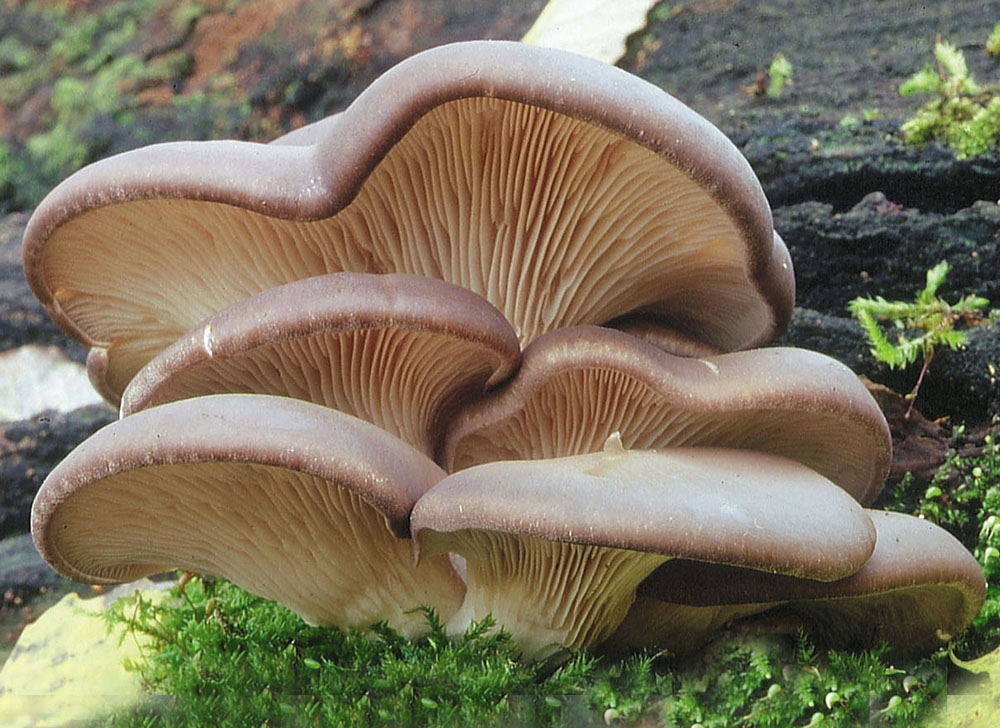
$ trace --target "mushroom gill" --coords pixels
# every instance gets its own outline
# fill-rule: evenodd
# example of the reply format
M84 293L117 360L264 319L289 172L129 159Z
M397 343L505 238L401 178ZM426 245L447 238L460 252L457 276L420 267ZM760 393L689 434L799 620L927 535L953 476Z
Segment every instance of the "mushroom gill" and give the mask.
M499 312L480 297L464 289L440 281L402 274L381 275L340 273L297 281L264 291L218 312L170 345L141 370L124 391L121 416L165 402L207 394L234 392L282 395L317 403L351 414L380 427L432 457L446 423L457 407L482 395L486 388L509 377L519 361L520 349L514 332Z
M334 410L288 398L257 395L216 395L185 400L146 410L104 427L81 444L49 474L39 491L32 509L32 533L39 552L59 574L90 583L118 583L177 568L226 577L250 591L285 604L311 623L366 629L383 619L408 636L426 627L422 617L405 611L426 604L448 617L458 607L465 589L446 556L428 560L413 568L407 517L415 499L445 475L430 460L380 429Z
M90 370L98 390L115 401L142 365L203 318L250 295L293 280L334 272L404 272L452 282L482 295L504 313L524 344L559 326L601 322L640 310L720 349L744 348L768 341L787 324L795 289L787 249L773 233L771 215L757 179L735 147L712 125L660 90L622 71L572 55L506 43L468 43L434 49L401 64L374 83L308 145L219 142L159 144L98 162L65 181L38 207L26 231L23 262L31 286L60 326L92 347ZM553 73L575 80L572 90L547 82Z
M638 584L659 565L675 557L827 580L849 576L866 562L874 546L874 530L866 514L848 494L809 469L791 460L754 452L709 448L673 448L661 451L627 451L610 446L603 452L554 459L492 462L449 475L418 499L410 518L417 557L455 552L466 561L468 572L465 601L446 626L453 633L462 633L470 623L491 614L512 634L528 659L543 659L562 648L586 648L601 643L625 617Z
M674 356L632 336L608 329L583 326L565 328L542 336L525 349L517 374L497 390L461 411L450 425L439 460L449 472L490 461L557 457L599 451L609 436L618 432L625 448L638 450L683 446L711 446L759 450L798 460L844 488L864 504L872 502L881 487L890 465L891 438L884 415L859 379L847 367L824 355L800 349L776 348L737 352L698 359Z

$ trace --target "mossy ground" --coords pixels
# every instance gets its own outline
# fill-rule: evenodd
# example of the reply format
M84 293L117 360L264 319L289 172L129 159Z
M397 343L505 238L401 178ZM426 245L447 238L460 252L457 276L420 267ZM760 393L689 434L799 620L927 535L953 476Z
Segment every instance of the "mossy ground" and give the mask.
M718 642L698 657L680 664L663 655L645 653L614 662L580 653L558 667L520 663L510 637L486 623L476 625L460 639L448 639L433 614L428 614L430 635L412 643L381 626L371 635L308 627L281 606L251 596L226 582L190 582L181 598L157 608L139 598L122 599L110 618L130 623L123 640L135 630L153 638L156 647L133 665L154 697L130 711L108 718L105 724L116 728L138 726L478 726L482 725L573 726L603 724L792 726L819 720L838 726L865 724L906 726L929 714L946 687L945 653L897 669L878 650L866 653L818 652L805 639L732 637Z
M727 634L696 656L680 660L658 653L644 653L617 660L582 653L569 656L561 665L529 665L517 660L517 647L506 634L487 623L474 625L462 639L448 639L433 613L427 613L429 635L413 643L380 626L370 635L307 626L284 607L250 595L227 582L194 579L173 599L156 606L136 596L119 601L108 619L127 626L122 639L139 632L151 637L154 645L134 665L152 698L130 711L107 717L101 724L118 728L141 726L454 726L505 725L544 726L620 724L678 726L906 726L931 724L943 711L949 694L973 678L952 663L946 650L918 659L898 662L881 649L860 653L816 650L804 636L763 637ZM910 478L885 494L883 506L916 514L947 527L975 553L989 579L988 601L974 624L950 646L959 656L972 659L995 649L1000 640L1000 439L993 433L973 456L952 455L929 487L914 488Z

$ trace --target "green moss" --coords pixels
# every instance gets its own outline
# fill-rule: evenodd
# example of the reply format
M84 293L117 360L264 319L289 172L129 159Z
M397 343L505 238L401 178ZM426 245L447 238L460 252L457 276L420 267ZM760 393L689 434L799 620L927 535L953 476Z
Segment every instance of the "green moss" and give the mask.
M171 22L175 30L179 31L183 30L196 21L206 13L206 8L201 3L194 0L184 0L175 6L171 13Z
M966 344L967 336L960 326L973 326L987 322L997 312L991 312L989 316L980 313L990 304L987 299L971 294L951 305L936 294L948 274L949 267L946 261L942 261L927 271L925 288L916 294L914 302L888 301L882 297L858 297L848 302L848 309L857 320L868 337L871 352L875 359L893 368L905 368L920 358L923 362L916 384L907 396L911 403L906 415L908 417L926 372L937 349L946 346L954 350ZM883 328L883 322L887 323L891 333L887 335Z
M150 636L153 646L131 669L138 671L149 694L162 696L98 723L115 727L322 725L353 726L470 726L491 725L564 726L614 724L782 727L807 724L900 726L917 725L933 712L945 690L947 652L894 667L880 650L858 653L817 651L804 637L752 638L728 635L692 659L674 662L659 654L642 653L617 661L576 653L560 667L519 663L511 638L487 621L474 626L460 639L448 639L433 613L428 613L429 636L412 642L381 626L371 636L308 626L282 606L253 596L226 582L195 581L159 607L135 597L119 600L107 619L127 625L123 640L138 632Z
M0 178L0 207L28 207L34 206L48 189L82 166L112 151L122 151L149 141L140 134L130 143L129 129L140 132L143 126L135 121L143 110L138 91L177 80L190 70L190 56L182 52L169 52L148 60L142 54L139 41L142 29L160 9L157 0L110 3L94 13L71 10L59 3L39 9L19 9L15 31L0 41L0 104L18 106L51 84L48 108L42 112L45 129L22 142L7 142L7 158L19 161L18 185L4 185ZM188 2L176 7L171 22L181 24L189 23L205 11L197 3ZM37 42L44 35L45 45Z
M8 73L22 71L29 67L33 61L34 55L30 48L14 36L2 36L0 40L0 73Z
M963 443L964 429L958 428L955 434L955 445L933 479L926 487L916 484L912 478L904 478L886 497L884 508L913 514L942 526L956 536L977 558L987 579L987 598L982 610L969 629L955 643L956 650L962 655L982 655L1000 645L1000 433L1000 416L994 420L994 431L985 435L981 443ZM959 455L959 447L974 453Z
M994 26L986 42L985 47L986 51L992 56L996 56L1000 55L1000 23L994 24Z
M971 294L951 305L936 294L946 278L950 267L943 260L927 271L925 287L916 296L914 302L888 301L881 297L858 297L849 302L848 309L858 319L869 338L872 353L875 358L893 368L903 368L920 358L930 360L936 347L945 346L954 349L966 344L966 334L955 326L979 324L987 320L979 312L989 305L989 300ZM889 339L876 321L885 321L897 330L894 343Z
M879 650L855 654L836 651L820 654L803 636L793 641L734 639L714 644L695 665L678 675L678 689L663 702L664 725L700 725L706 728L729 726L780 728L809 725L840 726L913 726L932 713L936 697L944 693L946 676L942 653L899 669L890 665Z
M776 53L767 71L768 83L766 94L768 97L776 99L781 97L784 86L791 78L793 71L793 67L790 61L781 53Z
M982 89L969 73L963 53L950 44L939 40L934 49L936 65L929 64L902 83L899 90L902 95L919 94L930 94L933 98L920 107L914 116L901 125L901 130L907 142L920 145L933 141L942 141L951 146L959 159L985 152L997 146L1000 136L1000 98L996 84Z
M284 607L248 594L230 583L195 580L158 607L135 597L119 601L107 619L127 625L123 640L138 632L151 636L153 646L131 668L139 672L150 695L161 696L98 724L115 728L219 725L224 726L416 726L522 725L529 726L638 725L776 728L790 726L917 726L934 724L946 701L949 655L945 649L921 659L893 662L880 649L858 653L816 650L803 636L762 638L726 634L695 656L681 660L644 652L619 661L577 653L560 667L522 664L509 637L485 621L458 639L448 639L434 615L428 614L429 636L412 642L381 626L371 636L308 626ZM918 515L949 530L975 554L988 578L988 600L972 626L949 647L969 659L991 652L1000 642L1000 442L998 417L993 434L969 443L960 427L955 432L955 447L929 486L908 478L884 495L880 507Z
M433 613L427 612L430 633L412 643L384 626L376 626L373 636L305 626L297 616L278 604L254 597L228 583L193 580L179 601L158 607L136 597L120 600L108 618L152 637L157 648L144 661L131 666L139 672L150 693L176 696L176 701L162 706L153 702L130 713L107 719L108 726L182 726L335 725L339 726L476 725L495 723L514 714L530 717L530 724L551 724L567 711L567 695L580 695L595 661L580 654L556 670L544 674L542 666L522 664L515 659L517 649L505 632L493 630L490 622L475 624L461 639L449 640Z

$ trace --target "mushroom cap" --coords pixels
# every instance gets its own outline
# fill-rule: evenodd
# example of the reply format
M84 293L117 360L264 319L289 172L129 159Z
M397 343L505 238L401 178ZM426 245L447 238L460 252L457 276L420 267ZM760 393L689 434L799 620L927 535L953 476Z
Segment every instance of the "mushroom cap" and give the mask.
M453 633L490 614L511 633L529 659L545 658L561 647L582 648L600 644L626 616L637 584L663 561L677 556L822 579L836 579L859 568L872 552L874 531L865 513L849 495L809 469L793 461L761 453L710 448L680 448L662 452L617 450L610 446L605 452L548 460L489 463L451 474L419 499L410 517L417 557L453 552L464 558L467 566L466 599L447 626Z
M986 597L985 579L977 561L950 533L930 522L901 513L868 511L878 536L873 555L859 571L840 580L823 582L687 560L676 560L663 564L638 587L636 604L616 637L633 646L676 643L691 644L691 621L712 621L714 629L740 614L755 614L734 623L740 627L759 631L804 628L814 641L843 648L868 648L885 641L898 651L917 652L936 649L967 627L978 613ZM696 643L706 640L715 629L707 630Z
M373 425L325 407L283 397L233 394L194 398L151 408L104 427L81 444L49 474L37 495L32 510L32 535L40 553L56 571L70 578L91 583L117 583L176 568L226 577L255 593L281 602L312 623L365 628L383 619L407 632L420 628L421 618L403 611L426 603L446 615L456 609L465 588L445 557L413 568L407 520L414 501L445 475L431 460Z
M597 451L613 432L618 432L627 449L648 449L681 446L709 446L758 450L797 460L845 489L863 504L870 503L880 490L891 463L891 434L880 408L857 376L841 363L817 352L791 348L770 348L699 358L676 357L632 336L611 329L583 326L547 333L525 348L517 375L488 396L461 411L449 427L439 461L450 472L493 460L550 458Z
M445 534L472 529L512 533L544 539L654 553L830 581L856 572L868 559L874 547L875 532L866 513L848 494L817 473L793 460L759 452L707 447L691 447L652 451L606 449L602 452L553 459L486 463L449 475L419 499L412 512L410 526L418 553L444 551Z
M128 152L91 165L63 182L39 205L25 232L24 265L29 284L59 326L92 348L91 371L98 391L116 401L133 375L161 349L208 315L259 291L298 279L333 272L406 272L449 281L483 295L510 319L523 345L549 329L580 323L600 323L638 310L721 349L747 348L769 341L788 324L795 292L788 250L775 236L768 203L747 161L717 128L661 90L617 68L563 52L506 42L470 42L428 50L387 71L339 115L270 145L231 141L166 143Z
M328 406L374 423L432 457L449 414L469 397L481 395L487 387L509 377L519 361L520 349L516 334L497 309L476 294L441 281L402 274L383 275L340 273L300 280L264 291L219 311L166 348L137 374L123 393L121 416L165 402L207 394L233 392L285 395Z

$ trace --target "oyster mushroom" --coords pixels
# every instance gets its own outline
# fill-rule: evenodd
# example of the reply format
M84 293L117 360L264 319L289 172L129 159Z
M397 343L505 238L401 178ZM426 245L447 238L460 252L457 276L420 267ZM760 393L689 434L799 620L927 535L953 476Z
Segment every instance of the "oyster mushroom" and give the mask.
M513 635L527 659L543 659L563 648L584 648L599 644L615 630L633 602L636 586L660 564L677 557L825 580L841 578L863 566L874 546L874 530L865 512L848 494L811 470L791 460L755 452L707 448L676 448L657 452L624 450L613 438L603 452L546 460L498 462L473 467L448 476L420 498L410 515L414 546L419 558L455 552L467 563L467 591L462 606L445 626L455 634L490 614Z
M117 402L129 380L156 354L208 315L255 293L298 279L334 272L403 272L445 280L478 293L502 310L525 344L551 328L583 323L598 324L633 312L722 350L744 348L766 343L786 326L792 309L794 279L787 249L775 235L769 207L755 175L736 147L714 126L661 90L617 68L563 52L507 42L469 42L436 48L406 60L380 77L342 113L270 145L230 141L165 143L125 153L86 167L59 186L37 207L25 233L24 266L29 284L61 328L91 347L88 368L98 391Z
M816 642L840 648L870 648L884 642L902 654L934 650L959 634L977 615L986 595L985 579L976 559L953 536L933 523L900 513L868 511L878 537L872 557L856 573L839 580L824 582L679 559L663 565L641 584L631 612L608 643L620 649L655 645L683 653L700 646L722 627L732 622L733 628L757 631L790 631L801 628Z
M493 393L462 410L448 429L440 460L449 472L492 460L549 458L597 451L611 434L618 431L626 449L648 449L681 446L710 446L752 449L796 459L847 490L864 505L873 501L884 481L891 461L891 437L884 415L859 378L845 366L825 355L801 349L772 348L695 358L677 357L622 332L594 327L572 327L545 334L526 348L517 374Z
M205 394L236 392L282 395L323 404L369 421L432 457L448 417L459 404L512 374L521 354L515 332L496 309L480 297L464 289L440 281L402 274L383 275L339 273L296 281L256 294L211 316L162 352L140 371L125 390L121 410L123 417L152 405Z
M426 626L421 615L405 611L424 604L447 616L457 609L465 588L446 557L431 558L414 568L407 520L414 501L445 475L428 458L374 426L326 407L278 396L231 394L194 398L151 408L106 426L82 443L48 475L37 495L32 510L32 534L39 552L57 572L78 581L103 584L124 582L176 568L225 577L254 593L284 603L310 623L365 629L382 619L409 636Z

